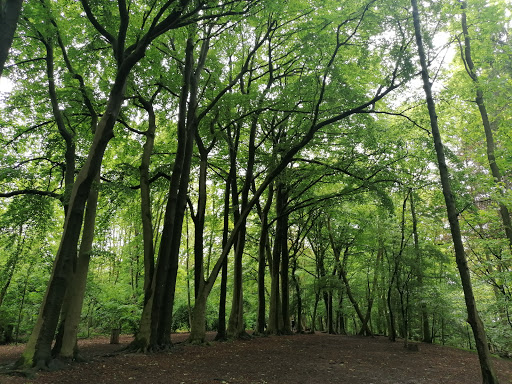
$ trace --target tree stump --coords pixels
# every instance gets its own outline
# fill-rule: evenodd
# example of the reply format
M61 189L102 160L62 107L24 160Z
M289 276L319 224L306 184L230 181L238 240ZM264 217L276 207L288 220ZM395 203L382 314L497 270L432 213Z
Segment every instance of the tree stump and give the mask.
M120 328L113 328L111 331L110 344L119 344Z

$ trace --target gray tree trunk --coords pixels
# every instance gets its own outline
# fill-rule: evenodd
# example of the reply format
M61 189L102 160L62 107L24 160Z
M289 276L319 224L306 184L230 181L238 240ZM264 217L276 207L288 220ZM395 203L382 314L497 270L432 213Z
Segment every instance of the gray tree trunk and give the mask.
M0 78L2 75L4 67L14 36L22 6L23 0L0 0Z

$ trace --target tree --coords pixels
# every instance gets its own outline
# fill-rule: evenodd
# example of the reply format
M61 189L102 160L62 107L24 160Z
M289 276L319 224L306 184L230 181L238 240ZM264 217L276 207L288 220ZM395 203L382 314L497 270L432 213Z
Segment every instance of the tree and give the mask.
M192 23L203 4L193 5L187 0L183 0L172 8L164 18L164 13L170 9L171 3L164 4L153 17L152 21L147 29L137 33L134 42L130 46L128 31L130 24L130 16L126 3L122 0L118 1L118 8L120 23L114 35L102 26L94 14L87 0L83 0L82 5L89 21L103 38L110 43L116 63L115 81L110 91L106 108L97 126L92 144L88 152L87 159L77 176L72 190L62 236L54 267L38 320L28 344L18 365L33 365L40 368L48 365L51 360L51 345L57 325L64 297L75 261L77 246L82 226L84 210L92 185L99 172L106 147L113 136L113 129L122 105L127 81L132 69L144 56L146 50L152 41L169 30L178 28L185 24Z
M468 321L472 328L479 356L482 375L484 383L498 383L498 380L494 372L492 364L484 327L477 310L468 266L458 220L458 214L452 192L450 178L447 166L442 142L438 126L436 110L431 88L423 42L420 23L418 6L416 0L411 0L416 41L421 67L421 73L429 114L435 148L443 193L445 201L455 253L457 265L462 282L468 315Z

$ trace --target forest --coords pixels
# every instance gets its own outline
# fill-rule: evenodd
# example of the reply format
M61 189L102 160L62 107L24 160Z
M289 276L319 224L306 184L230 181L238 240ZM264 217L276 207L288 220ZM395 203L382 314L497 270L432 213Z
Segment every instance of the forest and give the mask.
M253 335L322 332L347 335L385 335L392 341L420 341L477 350L484 383L498 383L489 355L512 355L512 227L511 223L512 129L512 5L506 0L342 0L224 0L0 0L0 343L27 343L17 365L45 369L54 358L73 359L78 357L77 339L114 332L135 335L129 349L138 353L171 349L174 331L188 331L190 343L203 344L207 331L215 331L217 340L244 338L249 330Z

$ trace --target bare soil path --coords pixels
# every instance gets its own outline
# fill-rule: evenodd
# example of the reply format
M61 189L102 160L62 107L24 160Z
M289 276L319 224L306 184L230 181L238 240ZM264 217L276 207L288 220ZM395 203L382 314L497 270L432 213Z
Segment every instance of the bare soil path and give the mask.
M174 348L169 353L141 354L127 354L116 352L131 341L131 336L121 336L121 345L110 345L108 338L97 338L79 341L83 356L89 360L84 363L73 363L62 370L51 372L41 372L34 378L0 375L0 384L35 383L121 383L125 384L134 383L254 383L283 384L290 383L407 384L481 384L481 379L477 357L475 353L434 345L420 344L418 352L408 351L400 342L392 343L382 336L377 338L338 336L319 333L313 335L299 335L274 337L263 337L227 342L212 342L204 346L185 345L187 334L173 335ZM512 384L512 360L495 359L495 364L501 384ZM12 363L21 353L23 346L0 346L0 367ZM208 334L209 339L213 340L214 334Z

